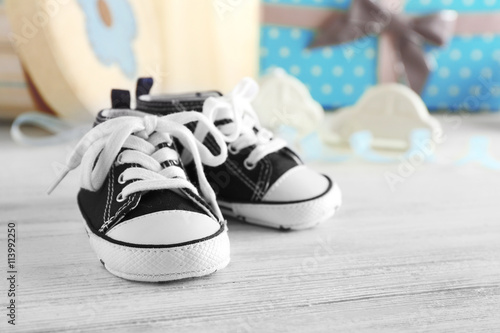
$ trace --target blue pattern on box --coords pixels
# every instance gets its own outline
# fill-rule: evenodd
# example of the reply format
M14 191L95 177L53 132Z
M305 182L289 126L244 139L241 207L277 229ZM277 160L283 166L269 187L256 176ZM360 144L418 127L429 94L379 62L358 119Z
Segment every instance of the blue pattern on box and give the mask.
M313 31L296 27L283 27L264 25L261 29L261 50L260 61L261 75L273 67L281 67L304 82L310 90L313 97L327 109L331 109L355 103L366 89L377 82L378 42L377 37L369 37L342 45L306 50L306 47L313 37ZM431 74L422 94L425 103L431 110L446 109L452 110L463 109L472 111L477 110L500 110L500 35L487 35L455 36L446 47L440 48L426 45L425 48L429 56L434 59L437 66ZM482 12L494 10L500 11L500 0L407 0L405 7L408 13L425 13L452 8L460 12ZM350 0L264 0L265 3L346 9L350 5Z
M426 47L436 60L438 66L431 74L422 95L424 100L430 109L498 110L500 106L500 36L488 36L484 37L478 36L467 38L456 36L447 47L433 52L431 47Z
M320 7L329 8L344 9L344 10L348 8L351 2L350 0L319 0L321 1L315 0L263 0L264 3L276 4L291 5L296 5L312 7Z
M340 47L328 47L309 50L304 48L312 38L313 32L309 30L292 28L262 27L262 45L268 45L261 48L261 65L264 71L273 67L281 67L304 82L311 92L316 100L328 108L335 108L347 104L353 104L366 88L376 83L376 70L374 63L377 57L377 38L369 37L359 41L366 47L358 52L353 52L351 56L346 56L347 49ZM342 99L337 98L342 95Z
M405 12L419 14L431 13L439 10L452 9L460 13L485 12L493 10L500 10L500 1L496 0L407 0L405 4Z
M500 0L406 0L404 7L404 11L407 13L417 14L431 13L439 10L448 9L452 9L458 12L483 12L500 9ZM332 8L344 10L349 8L351 0L262 0L264 3L286 5L326 8Z

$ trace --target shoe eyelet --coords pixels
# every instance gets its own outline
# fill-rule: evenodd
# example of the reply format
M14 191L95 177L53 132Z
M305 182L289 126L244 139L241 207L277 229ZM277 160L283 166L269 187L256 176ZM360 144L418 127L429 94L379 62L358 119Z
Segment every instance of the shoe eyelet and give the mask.
M119 154L116 159L116 163L117 165L121 165L123 163L122 160L122 154Z
M123 185L124 184L127 182L124 180L124 176L122 172L118 178L118 183Z
M232 155L236 155L239 154L239 150L236 150L232 145L228 145L228 150Z
M244 162L244 164L245 168L249 170L253 170L255 168L256 164L249 163L246 159Z
M117 203L118 202L122 202L126 200L127 198L120 192L116 198Z

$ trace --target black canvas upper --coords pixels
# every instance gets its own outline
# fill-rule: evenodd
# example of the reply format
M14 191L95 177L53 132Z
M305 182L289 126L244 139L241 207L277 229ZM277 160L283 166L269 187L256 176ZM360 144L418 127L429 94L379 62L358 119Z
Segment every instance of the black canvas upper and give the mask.
M285 172L302 163L299 157L287 147L276 152L269 154L260 160L254 168L250 169L244 166L244 161L256 146L250 146L235 154L229 152L227 161L218 167L205 167L205 173L209 182L220 199L231 202L260 202L269 189ZM137 91L143 94L137 94L137 109L143 112L158 115L166 115L174 112L191 111L202 111L206 98L213 96L222 96L217 92L212 91L204 92L196 92L177 95L147 95L152 85L142 86L145 82L139 79ZM203 142L214 154L218 154L218 148L213 137L209 133ZM192 182L197 183L194 167L191 163L185 167ZM215 126L232 121L228 118L216 121ZM194 131L196 124L192 123L187 126ZM152 83L151 79L147 79L147 83Z
M139 165L133 164L122 164L114 163L109 171L105 181L99 190L94 192L81 188L78 194L78 205L88 225L94 233L103 235L114 226L125 221L148 214L161 211L174 210L179 210L190 211L204 214L209 216L214 215L210 206L200 197L187 188L170 190L170 189L146 191L134 193L121 202L117 202L117 197L126 185L135 180L131 180L121 185L119 179L120 174L130 167L139 167ZM181 160L167 160L162 162L163 166L175 165L185 170ZM177 150L175 143L164 143L157 145L158 149L166 146L172 149ZM96 119L97 126L108 118L101 112ZM210 215L206 211L211 212Z

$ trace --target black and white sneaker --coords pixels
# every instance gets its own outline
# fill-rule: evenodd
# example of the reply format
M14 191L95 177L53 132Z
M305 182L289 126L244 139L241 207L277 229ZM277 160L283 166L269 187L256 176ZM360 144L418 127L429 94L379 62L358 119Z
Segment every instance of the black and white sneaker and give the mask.
M249 223L284 229L303 229L312 227L332 217L341 204L341 192L337 184L327 176L318 173L304 165L296 153L286 147L286 143L261 126L251 104L258 91L258 84L250 78L243 79L230 94L223 96L215 91L189 93L176 95L149 95L154 81L149 78L139 79L136 93L138 110L152 114L165 115L193 110L201 112L211 120L219 129L228 145L229 155L225 163L217 167L209 166L204 169L210 183L216 191L218 202L224 214L238 218ZM215 155L219 150L212 135L203 127L194 123L187 126L194 131L196 138L204 143ZM188 174L193 174L190 152L183 152L182 157L188 169Z
M203 276L224 268L230 262L230 252L226 225L215 198L215 194L204 175L202 163L213 167L224 162L227 156L227 149L223 138L212 123L199 113L189 112L169 115L161 118L155 116L137 117L137 111L127 110L105 110L100 113L98 124L81 140L69 158L67 167L49 191L53 190L69 171L82 164L82 187L78 195L78 203L84 219L91 246L107 270L117 276L130 280L156 282ZM210 132L220 146L217 155L213 155L183 124L194 121ZM191 153L199 187L195 187L188 179L174 143L174 138L181 144L184 150Z

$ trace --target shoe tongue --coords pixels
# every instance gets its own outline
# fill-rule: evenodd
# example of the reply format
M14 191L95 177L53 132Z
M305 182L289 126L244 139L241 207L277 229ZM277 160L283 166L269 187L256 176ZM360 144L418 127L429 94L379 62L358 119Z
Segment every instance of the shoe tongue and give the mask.
M181 168L187 176L186 171L182 163L180 155L176 145L175 140L172 140L169 135L163 134L155 133L152 141L150 141L156 148L156 152L164 148L169 149L166 155L169 157L160 163L163 168L174 166ZM163 138L165 140L160 140Z
M234 121L234 112L228 108L220 108L215 115L215 117L214 121L216 125L218 125L230 123Z
M141 96L137 100L137 109L141 110L148 113L159 114L166 114L185 111L196 111L200 112L202 111L205 100L210 97L219 97L223 95L216 91L208 91L204 92L196 92L180 94L145 95Z
M235 111L232 109L233 107L229 101L222 102L219 100L213 98L209 98L204 101L203 108L204 113L210 117L214 122L216 126L218 126L233 122L235 121L234 116L235 118Z
M175 140L169 141L159 140L157 135L156 139L151 142L155 147L155 153L162 149L170 149L166 153L160 164L163 169L170 167L176 167L182 170L185 176L189 181L189 177L186 169L183 163L175 142ZM173 188L170 190L182 196L187 196L181 189ZM123 152L125 149L120 150Z
M215 116L214 122L216 126L219 126L234 123L235 119L234 120L235 115L234 111L229 108L219 108L216 113ZM252 128L255 126L255 121L250 115L246 114L244 114L241 119L241 124L243 127L247 127Z
M161 165L165 168L171 166L176 166L182 169L186 174L187 175L186 171L183 165L179 154L177 150L174 142L170 143L164 142L166 143L162 143L157 146L158 150L162 149L163 148L169 148L177 153L176 154L176 155L172 154L172 157L162 162Z
M107 109L99 112L94 122L94 127L108 120L113 119L119 117L126 116L143 117L148 114L143 112L129 109Z
M212 211L209 207L205 200L201 195L199 188L197 193L193 193L190 189L186 188L170 188L169 191L173 192L182 198L191 202L191 206L196 207L197 211L206 214L215 218ZM181 169L184 175L189 182L193 183L193 180L190 178L186 168L183 163L176 145L175 140L171 142L164 142L160 143L156 146L158 150L164 148L169 148L177 153L175 158L168 159L162 162L161 165L163 168L172 167L176 167ZM200 199L196 199L197 196Z

